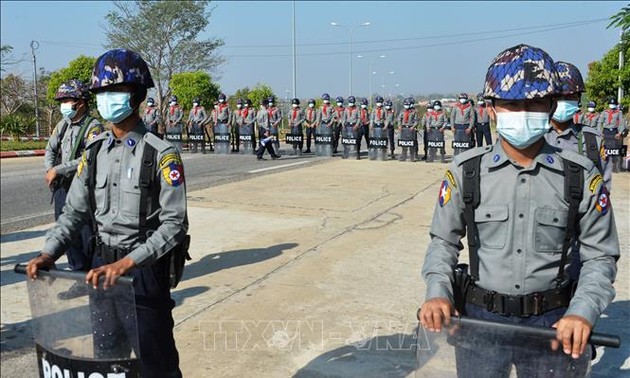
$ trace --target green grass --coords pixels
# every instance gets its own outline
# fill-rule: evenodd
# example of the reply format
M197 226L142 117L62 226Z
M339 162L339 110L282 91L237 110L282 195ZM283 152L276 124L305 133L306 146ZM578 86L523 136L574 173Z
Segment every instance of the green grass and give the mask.
M46 148L47 141L41 140L43 141L0 141L0 151L8 151L29 150L42 150Z

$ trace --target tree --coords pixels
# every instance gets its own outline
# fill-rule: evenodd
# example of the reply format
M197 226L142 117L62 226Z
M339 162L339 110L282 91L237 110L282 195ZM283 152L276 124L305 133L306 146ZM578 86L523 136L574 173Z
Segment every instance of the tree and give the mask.
M104 27L108 41L107 46L111 48L127 48L140 54L149 66L156 86L156 102L164 115L167 107L165 98L169 96L169 83L175 73L198 71L211 71L224 61L215 51L224 43L219 39L197 39L208 26L212 11L208 9L209 1L205 0L195 1L173 1L160 0L156 1L114 1L116 9L106 15L107 23Z
M237 99L241 99L244 101L248 98L250 90L249 87L245 87L237 90L234 95L229 97L228 101L231 107L234 108L236 104Z
M619 83L619 77L621 77L621 84L623 88L630 88L630 65L625 65L621 71L619 69L619 61L618 61L620 45L617 45L607 52L600 61L591 62L588 67L588 77L585 84L586 88L586 93L589 100L596 101L600 110L606 107L607 101L610 97L617 98L617 90ZM621 102L626 110L630 105L630 94L626 93ZM625 56L630 56L630 45L626 45L624 49Z
M619 11L619 12L609 18L611 21L607 28L616 27L621 28L624 33L630 28L630 6L626 6Z
M32 102L31 92L31 86L21 77L13 74L9 74L4 78L0 79L0 115L5 116L14 114Z
M10 54L13 49L13 47L9 45L1 45L0 48L0 72L4 72L6 67L9 66L13 65L22 61L23 60L17 60L13 58Z
M89 86L91 81L92 72L97 58L81 55L68 63L68 66L60 69L50 74L46 95L47 102L55 102L54 98L57 90L62 83L72 79L76 79L80 80ZM93 104L94 100L93 98L90 103Z
M174 73L170 82L170 87L172 94L178 97L178 101L180 105L187 109L192 108L192 102L195 97L199 97L202 105L208 109L211 109L214 102L220 93L218 84L212 82L211 76L207 72L198 71L194 72Z
M256 108L259 107L263 99L273 96L276 97L273 92L273 91L269 85L262 83L257 83L248 93L248 97L252 102L252 106Z

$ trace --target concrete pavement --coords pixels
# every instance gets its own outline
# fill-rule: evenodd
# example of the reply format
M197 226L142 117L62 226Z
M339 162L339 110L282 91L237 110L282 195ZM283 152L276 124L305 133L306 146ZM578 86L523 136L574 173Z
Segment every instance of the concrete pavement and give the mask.
M407 342L416 323L415 312L424 297L425 287L419 273L429 239L428 230L439 187L446 165L438 164L341 160L335 158L317 165L269 174L189 193L189 209L192 261L186 269L184 279L172 293L178 305L174 311L176 326L175 335L181 359L181 367L186 377L284 377L288 376L309 377L339 376L394 377L413 376L415 360L412 352L403 348L359 348L372 340L385 341L394 345ZM10 272L14 263L27 261L43 246L43 232L48 225L2 236L2 278L1 295L2 333L2 377L24 376L25 367L34 366L35 360L30 348L30 316L23 278ZM601 332L621 334L626 341L619 350L600 350L598 363L594 367L594 376L619 377L629 374L630 305L629 260L630 244L630 181L626 173L613 175L613 200L622 247L615 302L596 329ZM460 259L468 260L465 251Z

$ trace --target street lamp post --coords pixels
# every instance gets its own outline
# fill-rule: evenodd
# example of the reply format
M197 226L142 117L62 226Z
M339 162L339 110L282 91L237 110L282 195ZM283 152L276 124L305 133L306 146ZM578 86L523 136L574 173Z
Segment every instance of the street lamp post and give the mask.
M32 40L30 45L32 52L33 69L34 83L34 101L36 129L36 137L39 138L40 136L39 111L38 113L38 97L37 78L36 57L35 52L39 47L39 42Z
M369 106L372 107L373 105L373 77L376 73L373 69L373 64L376 57L372 57L370 60L369 69ZM377 57L380 58L384 58L387 56L385 55L381 55ZM363 56L358 54L357 58L363 58Z
M350 29L343 25L336 22L331 22L331 26L340 27L344 29L349 32L349 92L348 96L352 95L352 39L353 33L357 28L362 27L366 27L370 25L370 22L365 22Z

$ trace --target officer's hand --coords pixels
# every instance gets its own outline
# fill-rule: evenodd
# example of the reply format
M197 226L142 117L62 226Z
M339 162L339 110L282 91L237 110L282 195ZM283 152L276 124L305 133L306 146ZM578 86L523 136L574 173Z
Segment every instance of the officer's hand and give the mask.
M45 179L47 183L48 186L51 186L52 181L53 182L57 175L57 172L55 168L51 168L46 172Z
M619 133L617 133L614 138L617 140L621 139L621 134Z
M450 320L451 316L457 313L452 303L447 298L433 298L424 303L417 313L417 317L423 327L432 332L440 332L442 327L442 323L447 326L450 325Z
M86 276L86 284L91 284L95 290L97 289L100 276L105 276L103 287L103 289L107 289L115 284L118 277L123 275L136 266L135 262L128 257L124 257L116 262L96 268L90 270Z
M565 354L570 355L575 359L579 358L580 355L583 354L585 349L588 344L588 340L593 326L585 319L576 315L566 315L553 325L552 327L557 329L557 340L562 343L563 350ZM558 345L552 345L552 349L556 350Z
M37 269L47 269L55 267L55 262L53 258L47 254L43 253L38 256L32 259L27 263L26 272L27 276L32 279L37 279Z
M469 135L471 131L470 129L466 129L465 132L468 136Z

